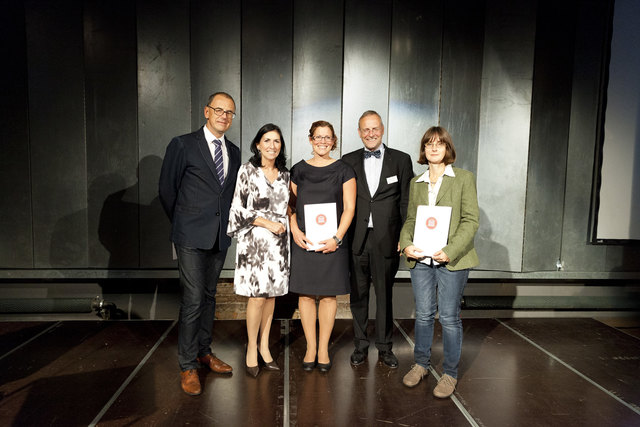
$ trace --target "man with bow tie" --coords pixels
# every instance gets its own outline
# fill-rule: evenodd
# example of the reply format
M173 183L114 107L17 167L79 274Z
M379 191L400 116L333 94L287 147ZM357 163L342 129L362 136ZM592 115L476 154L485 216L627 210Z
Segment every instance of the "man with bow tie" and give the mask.
M413 174L410 156L405 153L388 147L381 143L385 129L380 116L376 111L368 110L363 113L358 122L358 133L365 147L342 156L342 160L349 164L356 171L357 190L356 212L350 228L351 268L351 288L350 303L353 319L355 348L350 359L353 367L366 362L369 344L367 333L369 306L369 291L372 283L376 296L375 344L379 358L389 368L397 368L398 361L392 350L393 315L392 298L394 280L399 264L398 244L400 231L405 220L409 197L409 184Z

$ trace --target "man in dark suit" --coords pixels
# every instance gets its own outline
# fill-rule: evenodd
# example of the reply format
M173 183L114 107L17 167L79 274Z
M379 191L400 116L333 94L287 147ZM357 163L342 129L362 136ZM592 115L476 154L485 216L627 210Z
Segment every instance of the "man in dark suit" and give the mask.
M228 93L219 92L210 96L204 110L206 124L195 132L173 138L166 150L159 181L159 198L172 224L171 238L176 250L182 294L179 318L178 359L181 372L181 385L186 394L195 395L201 394L201 387L197 372L198 363L208 366L213 372L230 373L232 368L211 353L212 332L215 310L215 299L217 284L231 240L226 234L229 212L241 159L239 148L224 137L235 116L235 102Z
M350 239L352 259L351 268L351 288L350 303L353 319L355 349L351 356L351 365L358 366L366 361L369 343L367 336L367 328L369 308L369 289L372 282L376 297L375 344L378 350L380 360L390 368L397 368L398 361L392 350L393 313L392 308L392 293L395 275L399 267L398 239L406 214L409 197L409 185L413 174L410 156L403 152L386 147L382 143L384 128L380 116L377 112L369 110L363 113L359 120L358 131L364 147L341 157L355 170L357 181L357 194L356 211L350 230Z

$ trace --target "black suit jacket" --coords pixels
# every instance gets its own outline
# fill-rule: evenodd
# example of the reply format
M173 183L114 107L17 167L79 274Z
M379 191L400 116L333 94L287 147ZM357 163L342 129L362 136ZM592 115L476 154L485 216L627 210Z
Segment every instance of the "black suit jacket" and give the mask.
M356 254L361 254L368 226L369 214L373 215L373 239L387 257L396 255L399 236L406 215L409 198L409 188L410 180L414 177L410 156L403 152L389 148L385 144L385 149L380 179L375 195L370 194L364 167L364 148L354 151L343 156L342 160L349 164L355 171L357 182L357 191L356 212L350 228L350 240L352 251Z
M222 186L217 176L213 159L205 138L204 130L202 128L195 132L173 138L166 150L159 181L159 199L172 224L171 241L178 245L192 248L211 249L218 239L220 251L226 249L231 245L231 239L226 233L230 207L234 192L237 175L241 162L240 149L226 138L225 143L229 158L228 173Z

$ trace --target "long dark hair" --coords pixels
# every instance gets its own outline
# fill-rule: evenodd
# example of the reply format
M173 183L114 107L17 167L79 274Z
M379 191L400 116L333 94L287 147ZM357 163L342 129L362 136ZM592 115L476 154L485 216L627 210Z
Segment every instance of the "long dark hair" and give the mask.
M280 128L276 125L272 123L269 123L262 126L258 131L251 144L251 151L253 155L249 160L254 167L258 168L262 166L261 159L261 154L258 150L257 145L265 134L272 131L277 131L280 137L281 145L280 151L275 161L275 167L280 171L287 171L286 165L285 142Z

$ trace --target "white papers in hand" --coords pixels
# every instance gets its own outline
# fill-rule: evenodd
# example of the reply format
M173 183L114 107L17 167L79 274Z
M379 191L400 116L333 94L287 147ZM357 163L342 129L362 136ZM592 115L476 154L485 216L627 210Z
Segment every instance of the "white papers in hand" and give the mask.
M447 244L451 213L451 207L445 206L432 206L420 205L417 209L413 244L427 257L419 261L428 264L431 262L431 256L436 252L442 249ZM434 260L433 264L438 264Z
M304 206L305 226L305 232L307 239L312 243L307 250L314 251L324 246L317 243L331 238L336 234L337 228L337 222L336 203L322 203L318 204L308 204Z

